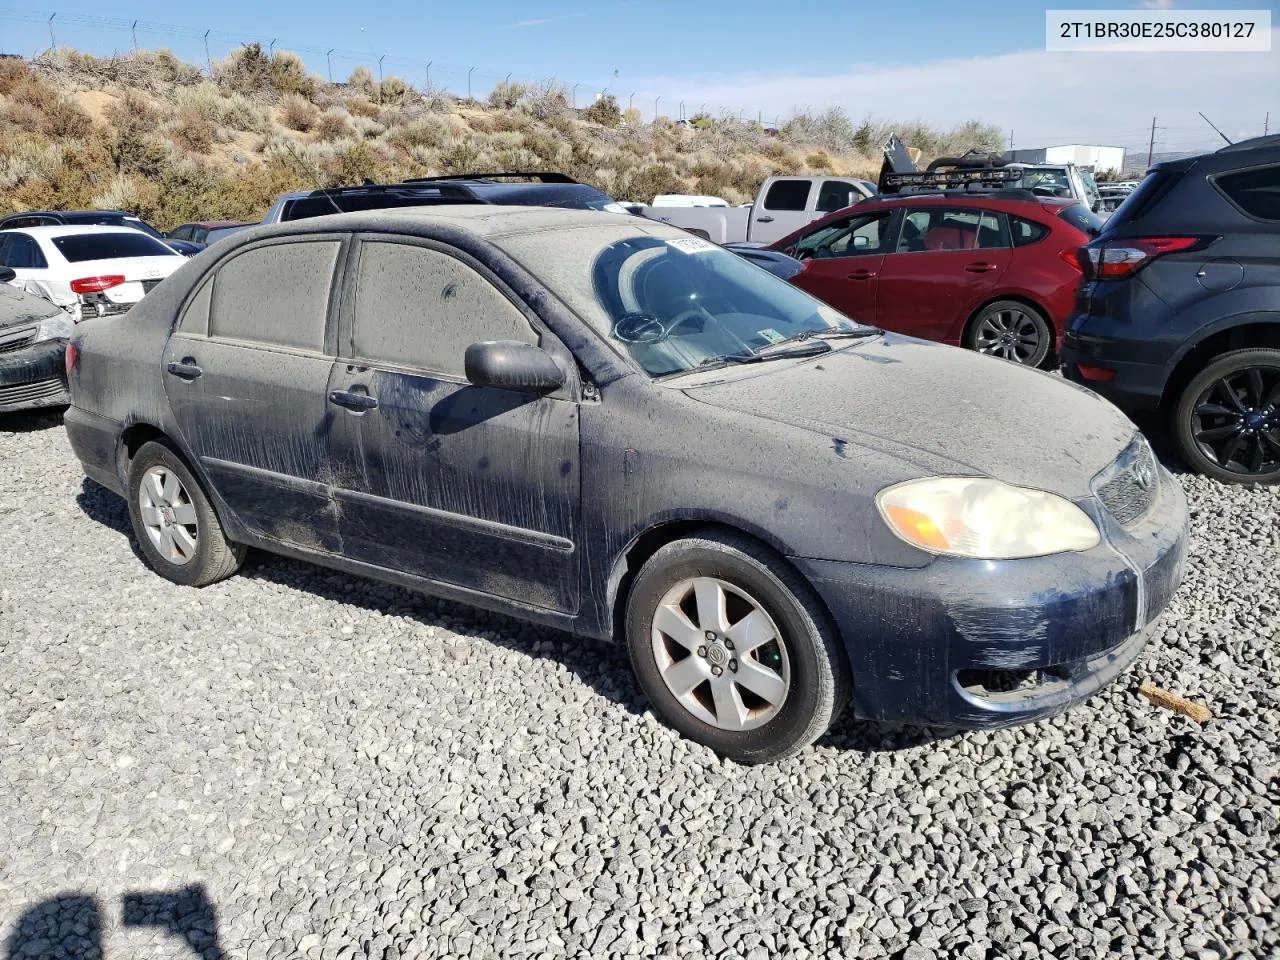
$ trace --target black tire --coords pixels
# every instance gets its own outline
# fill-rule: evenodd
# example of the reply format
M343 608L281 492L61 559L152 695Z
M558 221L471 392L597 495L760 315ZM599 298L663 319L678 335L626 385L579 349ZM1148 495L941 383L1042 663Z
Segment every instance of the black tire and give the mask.
M1185 386L1172 413L1171 431L1182 458L1194 471L1226 483L1280 484L1280 396L1280 348L1251 348L1226 353L1216 358ZM1240 433L1238 449L1233 453L1229 445L1236 435L1230 432L1222 439L1213 431L1249 430L1249 411L1257 411L1261 422L1252 433ZM1208 409L1230 411L1226 413L1210 413ZM1260 449L1261 461L1254 459Z
M788 757L812 743L827 730L847 701L850 683L847 659L837 632L809 585L771 551L745 538L713 530L663 546L641 568L630 592L625 613L626 640L635 674L655 710L680 733L739 763L762 763ZM759 726L744 730L727 730L696 717L667 686L654 647L654 620L664 596L692 578L714 578L752 597L776 625L779 643L784 644L790 682L776 712Z
M131 461L127 481L127 501L135 538L146 562L156 573L175 583L189 586L202 587L230 577L240 568L248 551L245 546L228 541L212 505L196 478L176 451L165 441L152 441L143 445ZM181 483L181 502L194 508L194 549L185 562L177 562L164 554L154 541L143 518L142 485L152 468L168 471ZM191 536L191 525L185 528Z
M1054 347L1054 337L1052 328L1044 314L1040 309L1024 302L1008 300L994 302L981 309L971 320L965 333L964 344L967 349L1035 368L1041 367L1049 357ZM997 324L1002 323L1001 315L1007 315L1011 320L1016 315L1024 318L1029 327L1034 330L1035 346L1023 355L1010 344L1007 348L984 338L987 321ZM1005 355L1001 351L1011 353L1016 355Z

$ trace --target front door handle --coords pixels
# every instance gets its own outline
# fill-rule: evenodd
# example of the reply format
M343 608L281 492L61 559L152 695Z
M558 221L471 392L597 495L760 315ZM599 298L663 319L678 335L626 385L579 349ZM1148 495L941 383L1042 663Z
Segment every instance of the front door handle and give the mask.
M364 411L376 408L378 404L377 399L367 394L344 391L332 391L329 396L330 402L354 411Z
M846 278L853 280L864 280L874 278L877 274L871 270L861 269L848 274Z
M168 373L188 381L194 380L202 375L202 368L196 364L194 358L186 357L180 362L170 362L167 366Z
M770 223L774 221L774 218L771 216L761 216L756 218L758 222L766 223Z
M974 273L982 273L989 272L997 268L995 265L983 262L969 264L965 266L964 271Z

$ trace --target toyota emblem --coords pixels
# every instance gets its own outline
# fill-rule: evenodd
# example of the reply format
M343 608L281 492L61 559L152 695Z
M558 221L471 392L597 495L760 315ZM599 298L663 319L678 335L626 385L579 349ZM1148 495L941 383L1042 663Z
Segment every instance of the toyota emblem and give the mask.
M1155 476L1151 467L1145 463L1139 463L1134 466L1132 475L1135 483L1139 488L1145 492L1151 490L1155 482Z

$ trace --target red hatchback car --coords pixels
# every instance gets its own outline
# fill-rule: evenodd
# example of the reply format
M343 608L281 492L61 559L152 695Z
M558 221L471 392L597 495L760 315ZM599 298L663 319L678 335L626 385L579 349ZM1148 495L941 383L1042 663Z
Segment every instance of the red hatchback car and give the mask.
M1099 231L1102 221L1075 201L959 193L872 198L828 216L776 242L770 247L804 261L804 270L789 281L861 322L925 339L940 341L1038 367L1054 352L1067 324L1082 275L1075 252Z

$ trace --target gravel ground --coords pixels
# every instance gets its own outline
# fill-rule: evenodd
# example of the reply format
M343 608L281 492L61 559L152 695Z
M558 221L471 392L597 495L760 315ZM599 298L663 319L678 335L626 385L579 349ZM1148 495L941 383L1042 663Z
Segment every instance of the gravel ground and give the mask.
M1073 957L1272 958L1280 954L1280 800L1275 771L1280 733L1280 526L1276 490L1231 488L1186 476L1195 534L1186 582L1137 668L1085 706L1027 729L949 736L842 721L818 746L778 766L742 769L680 739L652 717L616 650L289 561L255 556L242 575L204 591L177 587L151 574L133 554L123 502L83 479L55 415L0 419L0 536L6 549L0 614L0 958L551 957ZM1141 678L1209 705L1215 718L1203 728L1136 695Z

